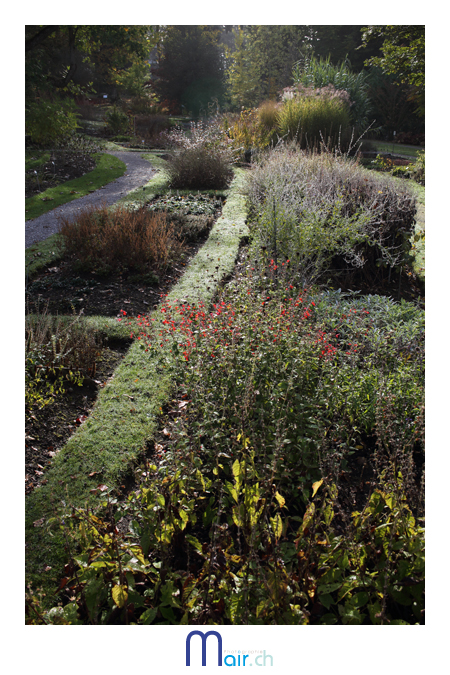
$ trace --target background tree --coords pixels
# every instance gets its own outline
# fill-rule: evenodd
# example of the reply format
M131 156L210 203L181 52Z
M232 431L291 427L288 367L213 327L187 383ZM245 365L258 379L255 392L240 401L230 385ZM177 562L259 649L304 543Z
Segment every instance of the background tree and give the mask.
M381 136L389 141L394 138L393 132L410 132L416 134L423 134L423 120L415 114L416 104L411 99L410 86L396 83L394 76L384 73L377 67L372 67L369 72L367 80L368 86L368 93L372 106L372 112Z
M255 106L267 99L275 100L280 90L292 83L291 77L293 65L309 47L312 37L308 26L250 26L236 26L234 31L235 39L235 51L231 54L228 77L232 101L235 107L251 105Z
M218 46L222 27L218 26L179 26L167 26L159 47L160 52L159 63L153 70L155 78L154 87L162 103L175 113L191 111L196 118L215 99L222 101L224 93L224 65L223 50Z
M333 64L337 64L346 60L355 72L359 72L364 69L365 61L374 56L378 55L383 39L374 37L369 44L361 46L361 32L364 26L358 25L313 25L308 27L310 28L312 39L312 48L317 59L325 59L330 58Z
M383 55L372 57L366 61L366 65L379 66L383 72L394 76L397 82L411 86L411 99L417 103L417 110L419 114L424 115L425 94L425 25L388 25L384 26L372 25L364 28L362 32L362 46L366 46L369 41L375 39L382 39L381 51Z
M145 61L148 57L154 31L152 26L29 26L25 26L26 96L28 100L42 94L52 95L59 94L78 93L87 89L92 82L100 88L114 85L117 74L136 63Z
M258 95L258 80L256 71L250 58L250 53L247 47L247 41L243 28L237 25L234 31L234 42L233 49L227 48L226 53L229 57L229 61L227 73L229 94L232 107L236 108L249 107L253 104Z

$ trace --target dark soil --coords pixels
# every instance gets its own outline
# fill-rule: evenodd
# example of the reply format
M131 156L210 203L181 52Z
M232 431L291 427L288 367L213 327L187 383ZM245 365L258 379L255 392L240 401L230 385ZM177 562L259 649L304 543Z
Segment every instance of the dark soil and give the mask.
M68 181L82 176L95 168L96 162L91 154L77 153L56 152L51 153L50 161L40 167L37 176L34 170L30 170L26 173L25 184L25 197L27 198Z
M40 482L45 483L45 470L50 464L53 458L84 419L90 412L96 399L98 390L105 386L127 351L128 345L125 340L122 344L105 345L96 364L95 379L85 378L83 386L68 385L64 394L57 397L54 402L40 410L35 410L26 415L25 432L25 493L29 494Z
M185 246L184 257L171 266L164 272L157 271L139 275L132 271L120 272L106 278L100 273L79 271L75 261L61 260L57 265L47 268L29 281L26 290L27 307L30 313L46 307L51 314L69 314L82 312L86 316L100 315L105 316L120 316L120 310L126 311L129 317L150 312L160 300L178 280L184 272L187 264L204 242L206 238Z

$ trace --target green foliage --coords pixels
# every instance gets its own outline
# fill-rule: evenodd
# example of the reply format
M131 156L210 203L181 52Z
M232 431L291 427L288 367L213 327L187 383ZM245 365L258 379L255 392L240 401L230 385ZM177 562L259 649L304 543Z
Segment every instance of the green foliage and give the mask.
M421 185L425 185L425 150L418 152L416 161L414 166L413 175L414 179Z
M220 100L223 94L223 68L221 55L218 44L219 32L219 26L175 25L166 27L164 38L161 45L161 54L157 70L158 77L154 83L154 87L164 107L168 108L171 113L180 113L191 114L197 118L202 112L206 112L208 104L215 99Z
M26 63L25 76L26 100L31 101L44 92L51 94L63 93L77 96L92 92L92 84L99 92L107 85L115 85L118 77L125 70L130 69L130 64L147 62L149 50L155 45L157 35L154 27L141 25L137 26L118 25L64 26L25 26L25 47Z
M117 106L113 106L112 108L108 110L105 116L109 133L113 135L124 134L130 131L130 120L127 114L121 110Z
M300 280L317 280L327 274L332 275L343 269L346 274L363 274L365 279L375 279L386 269L403 264L410 247L409 238L413 232L416 207L414 196L405 188L402 193L396 185L377 177L369 178L367 172L363 172L356 162L326 153L318 154L307 154L287 148L279 148L258 163L250 177L249 188L249 202L254 225L251 232L255 256L263 249L269 258L291 260L292 269Z
M56 99L52 101L45 99L39 101L35 101L26 106L26 133L30 135L32 142L41 145L52 146L63 142L75 132L78 126L77 120L76 109L74 102L70 100Z
M353 512L349 532L344 536L334 533L330 535L330 523L336 515L335 507L338 496L335 486L331 486L323 498L312 503L315 508L312 512L314 536L305 537L305 521L300 529L297 544L303 564L311 563L315 556L320 570L316 583L316 596L322 612L320 620L321 625L337 624L350 625L373 624L408 625L412 623L423 623L424 603L424 573L425 567L424 528L417 524L403 492L402 476L400 472L392 482L373 492L363 510Z
M269 99L274 100L282 88L290 84L293 64L298 60L300 51L307 51L310 40L310 26L261 25L237 26L233 33L235 40L235 50L228 56L228 78L232 104L235 111L243 107L257 106L263 101Z
M118 75L117 82L121 90L130 95L139 99L144 96L146 86L148 85L150 78L150 68L148 63L135 62L129 68Z
M412 97L416 102L419 113L423 116L425 109L425 26L421 25L405 26L401 25L373 26L364 27L362 34L363 46L367 45L367 42L375 38L383 38L383 43L381 48L382 56L371 57L366 64L380 67L386 73L393 74L400 83L410 85L415 88Z
M425 151L418 151L416 162L401 166L396 166L393 160L378 154L376 158L371 163L371 167L376 170L390 173L396 177L411 178L421 185L425 185Z
M296 140L300 147L304 149L308 147L312 149L323 143L329 147L337 147L342 146L350 140L350 120L347 106L340 100L326 97L320 98L299 96L285 101L278 113L278 125L280 136L292 140Z
M27 410L44 407L52 402L54 397L63 393L69 383L73 386L82 384L84 377L93 374L101 345L101 341L94 332L89 331L77 315L73 319L55 318L44 312L26 316L25 331L25 401Z
M333 65L329 57L325 59L317 59L313 57L295 65L292 75L295 86L301 84L309 88L322 88L332 84L338 91L343 90L347 92L351 100L350 115L350 121L358 134L364 132L370 121L370 106L366 73L362 71L357 74L352 71L349 63L345 61L337 65Z
M147 347L157 353L159 342L168 342L179 356L180 392L174 403L178 411L162 435L166 440L155 443L153 458L138 471L139 489L121 502L103 483L96 488L103 511L72 510L47 524L64 532L73 552L60 584L62 607L43 613L35 596L28 595L28 623L139 624L177 625L184 624L406 624L423 622L424 531L411 511L419 506L409 463L413 448L423 433L423 340L423 314L408 302L400 305L379 297L354 299L337 293L312 296L289 288L258 290L260 275L249 275L226 288L222 299L208 314L202 305L167 304L160 309L164 320L149 329L147 319L142 320L142 336L153 343ZM374 460L377 472L363 508L346 507L347 481L360 473L353 456L372 432L378 438ZM405 415L415 421L399 435ZM411 359L417 365L408 372Z

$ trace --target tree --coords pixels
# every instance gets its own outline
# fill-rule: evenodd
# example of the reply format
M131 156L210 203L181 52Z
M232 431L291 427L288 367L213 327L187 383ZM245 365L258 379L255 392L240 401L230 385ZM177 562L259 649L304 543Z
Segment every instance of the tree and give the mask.
M378 54L382 42L379 38L371 40L369 44L363 47L361 45L361 30L365 27L360 25L313 25L308 27L310 28L312 37L312 48L317 59L325 59L329 58L334 65L345 60L349 62L353 70L359 72L364 68L364 62L369 58Z
M221 100L224 93L224 62L219 44L221 26L212 26L178 25L176 26L167 26L161 40L159 64L153 70L155 78L154 87L163 104L169 107L172 112L180 112L184 109L197 117L214 99Z
M94 78L99 84L114 84L117 74L137 62L141 62L147 58L151 44L150 39L153 31L151 26L25 26L26 77L26 95L28 100L40 94L76 93L87 87Z
M411 88L411 98L417 102L417 111L424 116L425 88L425 25L389 25L383 26L373 25L365 27L362 31L362 46L366 45L371 40L375 38L383 38L381 49L382 55L373 57L366 61L366 65L379 66L383 72L394 76L400 84L408 84Z
M257 105L265 99L275 100L279 92L291 83L291 76L293 64L301 58L303 52L308 49L311 38L311 32L308 26L257 26L251 25L235 27L235 38L236 50L231 56L228 75L232 98L235 105Z
M234 53L227 49L227 54L230 54L229 63L227 74L230 93L231 103L233 107L242 108L250 107L253 103L257 95L258 85L258 80L256 71L250 58L245 35L242 28L239 25L234 32Z

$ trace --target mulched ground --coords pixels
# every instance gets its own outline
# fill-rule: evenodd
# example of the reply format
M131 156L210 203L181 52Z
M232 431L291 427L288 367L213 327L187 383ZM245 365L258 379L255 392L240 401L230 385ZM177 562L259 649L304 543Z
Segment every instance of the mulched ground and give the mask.
M95 159L89 154L56 152L51 154L50 160L40 168L38 177L34 170L30 170L26 173L25 182L25 198L31 197L50 188L55 187L66 181L81 177L86 173L93 170L96 165Z

